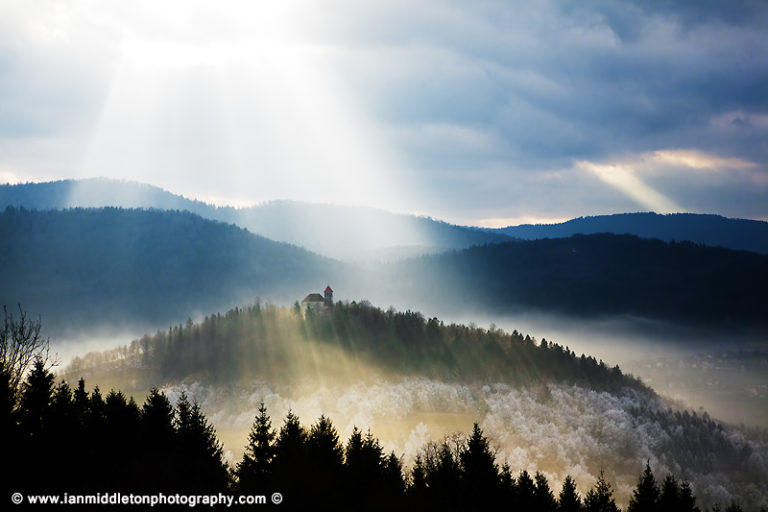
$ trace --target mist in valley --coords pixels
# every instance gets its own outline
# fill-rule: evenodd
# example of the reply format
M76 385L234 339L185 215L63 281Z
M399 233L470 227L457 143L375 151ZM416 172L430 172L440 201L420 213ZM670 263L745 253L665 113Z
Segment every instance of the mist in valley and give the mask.
M476 422L488 437L497 466L546 476L556 495L566 475L573 477L583 498L603 472L624 511L647 462L660 482L668 473L691 484L700 510L768 509L768 137L764 87L768 65L768 8L758 2L556 2L408 3L334 1L331 9L308 2L234 2L219 6L202 2L131 3L119 7L76 1L43 9L16 2L0 6L0 287L0 304L41 323L51 358L9 348L25 334L10 316L0 327L0 401L13 475L9 492L137 489L264 493L275 466L308 460L262 449L258 471L226 474L217 438L230 469L238 468L262 403L278 431L290 410L307 427L328 416L344 444L358 428L376 438L405 465L397 498L420 504L413 468L419 460L433 460L443 441L459 455ZM213 464L210 475L185 462L194 432ZM455 486L473 491L472 473L458 455ZM318 488L298 486L296 494L314 498ZM448 502L455 488L431 490ZM61 460L74 462L62 476Z
M695 354L718 354L717 336L693 346L690 330L638 319L587 321L546 314L508 316L446 317L443 324L460 323L487 335L512 331L531 336L531 348L546 340L605 362L606 371L616 365L651 385L660 395L638 388L562 381L564 377L534 363L522 380L481 360L457 366L434 363L423 366L418 358L409 366L398 366L412 357L407 351L394 359L376 356L381 340L338 337L340 323L308 335L306 323L295 324L295 307L256 304L199 324L187 323L153 336L137 338L127 347L74 359L59 374L71 381L84 376L87 386L117 387L141 400L151 386L159 386L175 401L182 392L200 404L223 441L227 457L233 464L240 459L260 403L264 402L277 428L289 409L307 426L323 414L331 418L344 441L355 427L370 431L410 466L428 442L466 435L477 421L491 440L499 464L508 463L513 471L543 472L555 487L570 473L584 493L604 468L620 503L626 503L647 459L658 476L670 472L691 482L701 503L727 503L734 499L755 508L767 499L761 484L768 476L768 440L760 416L744 417L763 405L745 391L749 401L736 405L742 389L721 387L693 397L709 399L705 404L687 400L683 392L694 387L701 374L676 372L667 393L657 361L687 360ZM203 344L187 346L187 350L208 352L186 354L168 346L174 338L194 340L197 335ZM220 352L238 353L233 366L219 366ZM462 352L457 351L445 361L462 360ZM316 325L327 325L321 312ZM753 378L761 379L759 368L754 368ZM250 322L265 315L273 320ZM235 329L232 322L246 322Z

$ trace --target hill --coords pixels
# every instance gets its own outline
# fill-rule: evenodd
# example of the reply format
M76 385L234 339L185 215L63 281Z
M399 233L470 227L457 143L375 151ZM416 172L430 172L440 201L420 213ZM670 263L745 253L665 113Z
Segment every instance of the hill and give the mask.
M32 315L42 314L48 326L58 332L66 326L76 329L98 325L156 327L220 310L261 297L286 305L330 283L347 298L369 297L373 302L447 313L507 313L530 309L587 317L630 315L687 324L738 327L765 326L768 303L768 255L639 238L629 235L578 235L574 237L493 244L395 262L358 265L327 259L295 246L262 238L234 225L204 219L189 212L106 208L35 212L10 207L0 214L0 304L22 304Z
M421 303L438 305L450 310L509 312L529 308L581 316L631 315L701 325L766 325L768 305L768 256L750 252L700 246L689 242L670 243L628 235L601 234L490 245L419 258L394 265L392 281L402 287L401 292Z
M618 234L631 234L645 238L655 238L666 241L689 241L710 246L718 246L734 249L768 253L768 222L742 219L732 219L717 215L681 213L663 215L650 212L646 213L628 213L577 218L558 224L519 225L496 229L491 231L522 239L533 239L569 237L575 234L613 233Z
M541 471L558 480L569 474L585 485L605 469L616 486L617 498L625 504L637 479L637 472L649 459L662 475L673 470L692 483L703 503L728 502L734 497L751 506L764 502L766 436L713 421L706 413L685 411L669 404L636 379L591 357L577 355L564 346L518 333L453 324L447 326L435 318L426 320L417 312L384 311L364 303L342 303L322 313L255 304L149 335L117 349L75 359L61 376L72 382L81 376L103 389L116 385L132 390L160 384L172 396L194 396L233 445L243 445L261 401L272 411L289 411L302 417L330 414L344 434L366 424L382 434L384 445L415 465L415 455L427 462L438 444L425 442L439 438L440 430L454 433L444 439L452 447L463 442L454 432L477 422L485 426L499 461L533 472Z
M458 382L481 381L505 382L516 385L553 381L615 391L628 387L643 393L653 393L637 380L590 357L579 357L567 348L542 340L541 344L527 335L454 324L446 325L436 318L426 319L418 312L384 311L364 302L340 302L322 312L304 311L297 304L291 308L257 304L206 317L198 324L187 322L110 351L75 359L63 374L71 381L83 376L103 381L105 373L122 387L140 389L194 380L219 384L248 383L257 378L287 384L324 375L334 375L336 380L348 377L350 384L369 378L373 372L401 375L416 375Z
M508 241L508 236L479 229L454 225L429 218L396 214L370 208L307 203L292 201L274 201L246 208L219 207L173 194L160 188L145 184L100 178L0 186L0 209L10 206L41 210L85 207L155 208L165 210L187 210L205 218L234 224L271 239L301 246L318 253L341 260L390 260L489 243Z
M160 326L199 313L222 309L238 302L260 296L289 300L304 296L308 283L325 284L326 280L340 274L340 264L297 247L253 235L242 228L205 219L188 212L105 208L38 212L8 207L0 216L0 304L22 304L29 312L42 315L48 327L57 332L68 326L77 329L98 324L116 327L137 322L146 326Z

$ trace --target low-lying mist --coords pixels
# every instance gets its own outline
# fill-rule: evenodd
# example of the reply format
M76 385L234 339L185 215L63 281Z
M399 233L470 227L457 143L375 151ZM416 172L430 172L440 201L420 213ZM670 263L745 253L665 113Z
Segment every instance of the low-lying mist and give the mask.
M220 387L197 382L168 386L165 390L174 398L183 391L200 402L225 443L231 461L239 460L260 401L266 404L276 427L290 408L308 425L322 414L332 417L343 439L349 436L354 426L368 428L382 440L385 449L405 456L408 465L429 440L438 440L449 434L470 432L473 421L479 422L497 450L497 462L507 462L513 470L543 471L551 482L561 482L567 473L574 477L583 492L590 488L602 468L615 485L618 501L626 503L647 458L659 476L671 472L692 482L700 503L727 503L734 499L754 507L768 500L763 484L767 477L768 448L764 440L750 439L735 428L717 427L709 418L671 411L662 399L651 399L628 389L620 393L599 392L580 386L556 384L516 387L505 384L463 384L418 377L375 378L355 385L326 382L318 386L314 379L288 387L257 381L248 386Z
M639 321L581 323L541 316L481 320L497 324L485 329L424 319L420 314L381 310L365 304L351 303L320 311L257 305L181 325L112 350L73 359L59 374L71 382L83 376L88 386L117 387L141 399L150 387L159 386L175 398L183 391L201 404L225 445L231 462L239 459L260 401L266 404L277 428L290 408L308 425L324 414L331 417L345 439L356 425L380 438L386 449L405 456L408 464L427 441L469 430L477 420L495 444L499 463L507 462L513 470L543 471L553 483L570 473L585 492L602 468L616 487L618 499L625 503L647 458L659 476L669 471L692 482L700 503L726 503L735 497L744 505L756 507L768 503L763 483L767 480L768 438L764 432L722 425L705 414L685 412L685 404L669 401L613 367L613 363L633 360L644 354L682 356L687 353L682 338L679 346L663 337L653 344L640 333L664 331L664 327ZM529 330L543 337L536 340L519 332ZM582 351L606 362L580 356Z

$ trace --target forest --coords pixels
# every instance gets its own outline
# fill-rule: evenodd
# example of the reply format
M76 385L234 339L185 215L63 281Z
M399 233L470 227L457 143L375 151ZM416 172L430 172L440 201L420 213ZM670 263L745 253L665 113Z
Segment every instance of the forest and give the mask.
M383 310L364 302L338 302L331 308L316 310L257 303L184 323L137 339L127 345L77 358L58 375L72 383L83 377L104 387L142 394L159 385L175 399L182 393L196 397L216 418L229 446L241 445L249 426L243 414L252 414L261 399L274 410L300 409L306 418L331 410L347 434L354 424L389 428L382 437L412 464L419 444L453 431L466 431L472 420L484 425L502 455L499 465L508 460L534 474L539 470L562 479L569 470L582 487L595 478L601 466L611 471L617 495L626 500L639 462L650 458L654 466L692 482L705 505L737 498L754 509L763 500L767 434L747 431L715 421L702 411L691 411L669 403L636 378L594 357L578 354L556 342L498 328L445 323L412 311ZM455 422L420 438L418 421L432 424L446 417L467 418L467 423Z
M499 465L489 441L476 422L471 433L428 443L418 454L412 467L405 467L397 453L385 453L373 433L356 428L344 444L330 418L322 416L307 428L290 409L279 427L274 425L263 403L255 416L243 458L231 466L226 462L215 430L198 405L182 395L174 406L163 392L154 387L141 406L115 389L103 396L98 387L87 392L83 378L73 390L64 380L57 385L43 358L37 357L23 382L14 388L5 359L0 370L0 419L4 431L3 492L42 493L152 492L266 494L279 491L284 497L281 507L295 510L328 505L344 510L437 510L500 509L545 512L565 511L606 512L618 511L610 482L601 474L592 488L581 493L568 475L556 495L543 473L530 474L525 470L515 474L508 464ZM670 474L657 482L648 463L631 497L627 511L699 511L691 484ZM727 512L741 511L741 506L734 501L723 508Z
M606 233L471 247L465 250L424 257L396 264L393 275L408 275L410 279L401 291L407 296L430 303L440 303L455 310L486 311L511 311L528 308L563 313L581 318L615 315L632 315L703 327L714 327L738 330L751 325L758 329L766 324L765 310L768 306L768 255L699 245L689 242L666 242L656 239L643 239L635 236ZM399 286L404 282L393 278Z
M258 377L286 381L336 365L345 357L396 374L416 374L454 381L475 380L521 384L551 380L606 390L617 390L628 387L650 396L654 393L638 380L590 356L576 354L568 348L544 339L539 341L515 331L509 333L494 327L488 329L458 324L445 324L437 318L425 319L419 312L384 310L364 302L336 302L332 308L321 311L305 309L297 302L291 308L259 303L206 317L199 323L187 322L133 341L128 345L75 358L63 374L75 380L80 374L98 376L101 369L108 368L113 379L125 374L125 382L129 381L139 368L145 387L153 384L177 382L192 376L202 376L215 382L235 382Z
M261 237L234 225L208 220L188 212L110 208L33 211L8 206L0 215L0 262L5 270L0 277L0 303L21 304L46 318L46 327L57 336L102 328L154 330L198 314L225 310L263 296L286 305L304 296L310 283L333 283L350 300L366 300L453 315L513 315L522 311L539 311L585 319L630 316L734 333L762 332L768 300L768 255L701 246L688 242L669 242L612 234L577 235L567 238L495 243L394 262L347 263L323 257L301 248Z

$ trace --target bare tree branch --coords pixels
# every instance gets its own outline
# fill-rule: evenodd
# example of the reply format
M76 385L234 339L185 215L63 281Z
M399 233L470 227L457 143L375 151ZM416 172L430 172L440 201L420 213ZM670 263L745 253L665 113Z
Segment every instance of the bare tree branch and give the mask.
M11 389L17 390L32 362L37 357L41 357L47 369L57 365L57 361L50 355L50 342L48 338L41 337L40 333L42 324L40 318L31 321L22 307L18 305L19 314L17 318L3 306L4 319L0 333L0 370L8 373Z

